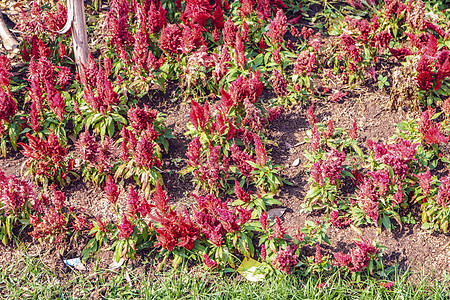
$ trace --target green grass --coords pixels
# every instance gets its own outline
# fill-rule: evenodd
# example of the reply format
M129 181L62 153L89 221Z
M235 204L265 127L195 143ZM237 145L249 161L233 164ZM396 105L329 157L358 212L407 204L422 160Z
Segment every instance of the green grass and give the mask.
M155 273L158 275L146 274L139 269L133 270L125 267L116 272L104 270L88 273L79 273L75 271L70 271L60 277L44 266L40 259L27 256L21 258L0 271L0 297L7 299L450 299L450 278L439 280L419 275L417 280L411 280L411 276L405 275L400 275L395 271L392 278L395 283L391 291L385 288L380 287L378 282L372 279L357 283L345 277L343 273L337 272L322 278L315 276L307 278L300 278L296 276L284 276L272 277L263 282L253 283L233 274L204 274L196 275L174 271L169 274ZM325 287L319 288L317 283L325 283Z

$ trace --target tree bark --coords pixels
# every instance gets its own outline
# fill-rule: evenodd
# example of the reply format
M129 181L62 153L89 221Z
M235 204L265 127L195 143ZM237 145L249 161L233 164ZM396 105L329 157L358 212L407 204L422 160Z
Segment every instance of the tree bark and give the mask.
M11 51L19 51L20 46L19 43L7 27L1 9L0 10L0 37L4 46L6 50Z
M73 44L74 50L75 60L77 64L78 69L80 70L81 64L86 65L87 58L89 53L88 46L87 34L84 4L83 0L68 0L68 6L72 3L73 7L73 21L71 29L72 29Z

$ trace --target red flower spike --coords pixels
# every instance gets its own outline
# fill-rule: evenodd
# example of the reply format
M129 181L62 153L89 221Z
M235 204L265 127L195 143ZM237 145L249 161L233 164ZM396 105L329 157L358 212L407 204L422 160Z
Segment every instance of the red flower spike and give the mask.
M419 186L420 186L422 190L422 194L425 196L430 194L431 184L431 175L429 167L427 165L427 171L424 173L419 174L415 175L416 177L419 181Z
M262 227L263 231L267 231L267 226L268 216L267 212L262 212L259 219L260 223Z
M320 245L318 242L316 245L316 248L314 260L314 264L319 264L321 263L323 259L323 255L321 253Z
M120 191L115 183L113 178L109 175L108 174L108 179L107 179L105 188L104 188L107 198L111 204L115 205L117 202L118 198L120 194Z
M234 188L237 198L245 203L246 203L250 202L251 198L251 196L250 192L245 191L242 187L240 187L239 183L235 178L235 188Z
M315 127L314 126L318 121L314 114L314 103L310 105L307 111L307 118L309 123L311 127Z
M200 128L204 131L206 126L209 121L210 115L209 110L209 106L207 102L205 104L203 108L200 104L199 104L193 100L191 102L190 120L196 129Z
M12 97L9 91L7 92L4 91L3 87L0 87L0 121L3 120L7 122L9 122L11 118L15 115L17 108L17 104L15 100Z
M442 207L447 208L450 203L450 176L446 176L446 177L441 178L441 185L439 186L438 193L436 197L436 204Z
M357 124L355 119L354 119L352 124L352 128L349 134L349 135L353 140L357 140L358 136L358 129Z
M119 236L118 236L120 240L130 237L133 232L135 225L133 224L128 220L126 216L124 216L120 225L117 225L117 226L119 230Z
M125 216L132 219L136 219L138 210L138 208L141 202L141 198L138 193L134 190L133 186L131 186L127 203Z
M199 160L201 155L201 145L199 136L197 136L189 143L188 148L188 150L186 154L186 155L189 159L188 164L192 166L196 166L199 164Z
M262 243L261 248L260 254L261 260L265 262L266 260L267 254L265 244L263 244Z
M272 46L279 45L281 45L285 32L286 34L287 28L287 19L282 10L278 10L275 17L271 22L269 25L269 30L266 34L269 38L271 42Z
M206 254L204 254L203 257L203 261L208 268L210 269L214 269L218 266L217 262L213 260Z
M286 233L286 227L285 229L282 225L282 223L278 216L276 216L275 219L276 223L274 227L273 226L274 232L272 236L272 237L278 239L284 239L284 237Z
M255 144L255 148L256 162L259 166L265 166L267 163L267 154L263 144L262 143L259 137L260 136L254 135L253 139Z
M290 274L290 273L295 266L297 262L297 257L294 253L295 249L290 246L289 246L284 250L280 250L276 253L275 258L272 262L272 264L275 268L288 274Z
M156 190L152 197L152 200L155 204L155 206L161 215L165 215L169 210L168 201L170 199L166 194L161 185L159 179L156 186Z
M274 68L272 72L272 85L274 90L277 95L277 96L282 98L286 96L288 92L287 91L287 83L283 76L278 70Z

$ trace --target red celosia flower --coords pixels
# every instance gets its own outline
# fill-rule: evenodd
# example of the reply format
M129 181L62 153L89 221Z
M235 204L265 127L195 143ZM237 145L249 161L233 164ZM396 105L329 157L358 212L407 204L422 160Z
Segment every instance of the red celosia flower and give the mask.
M283 110L284 110L282 106L276 106L272 107L269 107L266 109L268 114L269 114L268 121L271 122L279 117L283 114Z
M10 61L6 55L0 55L0 85L4 86L5 87L9 86L9 78L10 78L12 74L8 71L10 67Z
M146 22L144 14L142 10L142 6L138 4L137 9L138 19L139 19L137 32L134 37L134 48L132 54L133 65L132 68L134 72L140 74L141 70L148 70L147 62L148 50L148 33L146 27Z
M124 46L133 44L134 40L133 37L129 31L128 18L129 20L129 12L132 11L132 7L127 0L115 0L110 2L110 10L105 21L105 26L109 31L111 38L110 43L116 47L120 49Z
M282 97L281 98L287 95L287 83L283 76L278 70L274 68L272 72L272 85L274 90L278 97Z
M446 177L441 178L440 183L441 181L441 185L439 187L438 193L436 197L436 204L446 208L450 202L450 176L446 176Z
M406 5L401 1L403 0L386 0L384 6L384 12L387 18L390 19L394 16L394 17L398 17L406 8Z
M425 195L425 196L430 194L431 184L431 175L429 167L427 165L427 171L424 173L417 174L415 175L419 182L418 182L420 187L421 187L423 195Z
M299 53L295 62L294 63L294 69L293 73L296 74L304 76L310 73L314 72L317 66L316 64L316 60L315 53L308 50L304 50Z
M33 221L34 225L33 226L33 231L29 234L36 238L44 238L50 235L54 235L57 236L55 243L59 243L64 236L66 232L66 226L67 222L62 214L59 213L58 210L52 207L46 210L43 217L41 222L36 217Z
M405 48L406 47L402 48L389 48L390 51L392 55L396 57L399 60L404 60L405 57L413 54L413 53L409 48Z
M100 173L103 173L111 171L112 165L111 161L115 157L116 153L113 140L111 139L107 136L106 135L99 145L98 152L98 156L96 160L95 166L96 170Z
M45 83L46 87L47 97L47 101L52 111L56 114L59 121L62 122L64 119L65 107L66 105L64 100L62 97L60 92L54 88L50 82L46 81Z
M262 244L261 247L260 256L262 261L266 261L267 254L265 244Z
M402 201L403 203L404 197L403 192L401 188L401 186L399 183L397 192L393 195L393 201L392 206L394 206L400 204Z
M214 12L212 16L212 22L211 22L214 27L219 30L224 28L224 20L222 6L222 1L220 0L216 0L215 3L215 7Z
M115 183L113 179L109 174L107 179L105 188L104 188L107 198L110 202L111 204L115 205L117 201L120 194L120 191Z
M241 225L241 226L247 223L251 218L251 211L247 209L241 207L237 207L237 209L236 209L238 213L239 219L239 225Z
M389 46L389 41L393 38L389 30L384 30L386 31L382 31L375 34L371 41L371 45L378 48L379 50L383 50Z
M24 163L28 166L35 161L39 161L36 171L36 175L43 175L51 177L55 174L58 168L58 165L61 161L67 154L67 149L60 145L58 138L52 130L49 135L47 140L38 138L33 136L28 133L26 135L29 141L29 145L22 143L18 143L23 147L22 154L28 158Z
M286 233L286 228L283 227L281 221L277 215L275 218L275 222L276 221L274 228L273 226L274 232L272 236L272 237L278 239L283 239Z
M235 193L238 199L246 203L250 202L251 198L251 196L250 192L246 191L241 187L240 187L239 183L235 178L235 189L234 187Z
M220 58L215 58L216 63L215 67L212 72L216 80L219 82L228 71L228 67L230 66L231 57L229 53L229 50L227 46L222 46L221 51ZM223 92L222 95L223 97Z
M315 152L317 152L320 148L321 144L320 143L320 137L319 132L317 127L318 126L314 124L314 125L312 129L312 135L310 139L310 143L311 149Z
M322 173L323 177L325 177L329 178L331 183L335 184L338 179L340 178L340 174L342 170L342 165L346 159L346 156L344 152L339 152L336 150L332 150L332 151L326 154L325 155L325 159L322 163L321 165Z
M158 160L156 156L154 156L154 148L155 146L152 138L147 135L143 134L137 142L134 154L136 165L149 169L158 164Z
M152 200L155 205L156 209L158 210L159 214L163 215L167 213L168 212L170 207L169 208L168 202L170 198L167 195L165 191L162 187L159 180L158 181L156 187L156 189L152 197Z
M89 131L85 131L79 135L79 137L75 145L76 146L76 150L81 159L85 161L89 162L93 164L96 162L98 155L98 150L99 146L97 142L94 137L90 135Z
M132 219L136 219L139 206L141 202L141 198L138 193L134 190L133 186L131 186L129 194L127 203L125 216Z
M63 43L63 42L62 38L61 40L58 47L58 53L61 59L62 61L65 55L66 55L66 51L65 46Z
M161 34L159 39L159 43L161 50L168 54L177 54L182 52L181 49L181 41L182 29L176 24L170 24L168 25L162 29Z
M269 30L266 34L269 38L273 46L282 44L283 39L285 32L286 34L287 28L287 19L282 10L278 10L274 19L273 19L269 25Z
M424 56L421 56L417 64L417 69L416 67L417 75L415 79L418 85L421 90L427 90L431 88L433 84L432 80L434 75L432 71L431 63L428 57L429 56L422 55Z
M423 138L426 144L430 145L434 144L438 145L440 143L448 143L449 138L441 133L441 125L436 122L432 122L431 119L434 113L433 109L430 108L424 112L423 112L418 123L418 131L423 134Z
M17 108L17 104L15 100L12 97L9 91L7 92L2 88L4 87L0 87L0 123L2 119L3 120L7 122L9 122L12 116L13 117L14 116Z
M358 129L357 124L355 119L354 119L352 124L352 128L350 132L349 131L349 136L352 138L350 139L357 140L358 136Z
M339 90L337 90L332 94L328 96L327 100L331 102L338 102L342 100L347 94L346 92L343 92Z
M237 31L236 34L235 54L235 58L237 63L240 67L241 69L245 69L246 61L245 51L245 47L244 42L241 36L240 32Z
M309 107L307 111L307 116L308 122L313 129L314 126L318 121L314 114L314 103L312 103Z
M251 177L251 174L254 169L251 165L246 162L249 161L253 161L253 160L249 154L245 152L240 150L236 144L235 141L231 147L230 146L231 153L231 157L237 166L242 175L246 177Z
M156 119L158 113L156 110L148 108L147 105L144 105L144 108L134 107L136 108L130 108L128 112L128 117L130 121L130 125L138 132L142 132L148 128L153 127L155 119Z
M422 0L417 0L415 1L414 2L414 6L412 5L413 1L408 2L408 4L406 8L407 12L406 16L406 20L408 24L411 28L417 29L420 31L425 31L426 27L425 19L426 21L425 12L425 7Z
M377 188L378 186L378 194L381 196L385 195L388 191L389 187L391 183L394 179L391 180L387 166L386 168L377 171L369 172L367 174L371 179L373 183Z
M148 25L149 34L155 34L159 32L166 24L166 12L164 8L162 7L162 3L159 3L159 8L157 8L156 3L160 1L150 1L151 3L148 12L148 22L147 27Z
M217 262L213 260L206 254L204 254L203 257L203 261L208 268L213 269L217 267L218 266Z
M184 24L190 26L194 24L204 27L206 23L211 16L212 8L208 0L185 0L185 11L181 14L181 18Z
M386 288L390 290L393 287L394 283L395 282L379 282L379 285L382 287Z
M315 162L311 168L310 172L310 176L316 184L319 184L320 186L324 186L323 176L322 173L321 162L320 160L316 162Z
M363 240L361 241L355 241L357 248L351 249L349 254L344 254L340 252L334 254L335 262L332 264L339 266L344 266L348 268L352 272L360 272L367 267L369 262L371 258L379 253L379 249L376 248L371 240Z
M258 17L262 19L263 20L268 20L271 16L271 9L270 0L257 0L257 5L256 9Z
M100 216L98 215L97 214L96 222L100 232L107 232L107 224L101 220Z
M268 216L267 212L262 212L259 219L263 231L267 231L267 224Z
M273 62L279 65L281 64L281 55L280 57L281 46L279 46L275 48L271 51Z
M208 122L210 117L209 108L208 102L205 103L204 107L203 107L199 104L193 100L192 99L191 104L190 119L195 128L198 129L200 126L200 129L205 130L205 128Z
M224 45L230 48L234 48L236 40L236 32L238 31L236 26L232 20L231 18L228 18L224 25L223 32L223 37Z
M367 216L372 219L372 220L376 225L378 221L378 198L376 194L374 185L373 185L372 181L366 178L364 182L360 185L357 194L358 203L361 209L363 209Z
M319 264L321 263L323 259L323 255L321 253L320 245L318 242L316 245L316 248L314 260L314 264Z
M334 123L332 119L329 119L327 125L327 130L323 132L323 138L326 140L333 137L334 131Z
M59 211L61 210L64 205L64 204L66 201L67 200L65 195L64 192L60 191L57 191L54 184L53 185L52 183L51 188L53 195L53 201L55 208Z
M425 24L427 29L430 29L437 33L439 36L444 37L446 34L445 30L440 26L436 24L435 24L428 19L425 19Z
M275 258L272 262L272 264L275 268L288 274L290 274L290 273L295 266L297 262L297 256L293 253L295 252L295 248L288 246L285 251L280 249L280 250L276 252Z
M87 221L87 217L82 215L75 215L75 219L72 224L73 224L73 229L78 232L82 231L83 230L89 230L92 226L92 224L88 224Z
M262 143L259 137L260 136L254 135L255 150L256 160L256 164L260 165L261 166L265 166L267 162L267 154L263 144Z
M133 232L135 225L130 222L125 215L124 217L123 215L122 221L120 225L116 225L119 230L119 236L118 234L119 239L125 239L129 237L130 237Z
M59 71L57 75L57 80L56 84L60 86L60 87L64 87L67 84L71 77L71 71L68 67L60 66L59 67Z
M241 5L239 9L241 13L242 18L244 18L244 20L247 16L249 14L253 11L254 1L252 0L240 0L241 4Z
M200 138L201 137L197 136L189 143L188 148L188 150L186 154L186 155L189 159L188 164L192 166L197 166L199 163L199 161L201 153L201 147Z
M330 214L330 223L334 226L339 227L337 228L342 228L346 226L351 224L352 220L347 218L346 216L341 216L339 215L339 211L332 211Z
M7 215L19 213L18 212L22 209L27 207L27 203L36 202L37 200L34 191L34 187L24 180L19 180L15 175L6 176L4 172L0 169L0 203L2 207Z

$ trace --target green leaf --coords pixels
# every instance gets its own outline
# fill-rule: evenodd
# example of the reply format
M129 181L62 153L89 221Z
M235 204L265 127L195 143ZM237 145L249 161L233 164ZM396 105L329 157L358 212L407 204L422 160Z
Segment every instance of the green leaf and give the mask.
M317 187L312 187L314 188L310 189L305 197L307 199L314 199L322 192L321 188Z
M390 232L391 230L391 223L389 217L383 214L382 221L383 224L385 228L389 230Z

